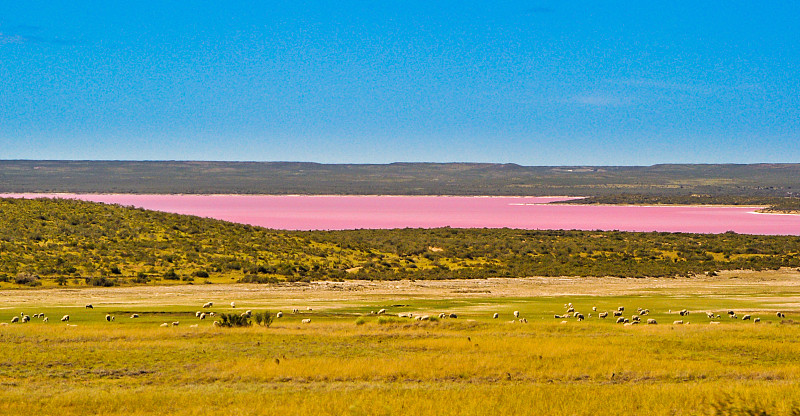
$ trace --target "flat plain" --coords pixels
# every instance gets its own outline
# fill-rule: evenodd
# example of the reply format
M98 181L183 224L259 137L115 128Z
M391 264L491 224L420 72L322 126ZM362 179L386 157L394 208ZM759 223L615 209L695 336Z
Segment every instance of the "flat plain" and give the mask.
M557 414L561 415L644 414L658 415L757 414L795 415L800 411L800 273L792 268L775 271L722 271L718 276L687 278L536 278L424 281L359 281L302 283L14 289L0 292L0 335L0 414L220 415L295 414ZM238 314L247 310L285 313L268 327L220 328L195 316L197 311ZM657 323L625 326L596 316L601 311L615 312L622 305L627 319L643 307ZM48 315L49 322L9 323L19 313ZM586 319L558 318L570 302ZM429 315L431 320L397 317L409 313L415 316ZM682 308L691 311L687 317L677 314ZM69 324L58 321L68 313ZM707 311L721 316L709 320ZM440 313L458 317L438 319Z

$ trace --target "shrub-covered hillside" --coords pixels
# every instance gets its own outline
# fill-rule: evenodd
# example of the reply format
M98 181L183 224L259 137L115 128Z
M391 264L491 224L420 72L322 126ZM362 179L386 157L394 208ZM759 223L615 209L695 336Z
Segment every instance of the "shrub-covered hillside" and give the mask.
M575 275L587 276L656 277L688 275L725 269L772 269L782 267L800 267L800 236L756 236L727 233L721 235L570 231L536 231L501 229L413 229L293 232L267 229L195 217L149 211L133 208L69 200L26 200L0 199L0 284L6 287L20 285L101 285L194 282L267 282L332 279L466 278Z

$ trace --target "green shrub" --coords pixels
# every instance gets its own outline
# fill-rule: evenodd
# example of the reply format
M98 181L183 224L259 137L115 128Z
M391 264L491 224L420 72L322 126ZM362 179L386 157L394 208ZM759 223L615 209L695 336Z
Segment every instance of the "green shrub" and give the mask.
M257 325L266 326L264 327L269 327L273 321L273 316L268 312L262 312L253 314L253 319Z
M366 319L364 317L360 317L356 319L355 324L358 325L362 325L366 323Z
M175 272L174 268L168 270L168 271L164 273L163 278L169 280L178 280L180 279L176 272Z
M85 278L86 283L91 286L110 287L119 285L118 279L110 279L106 277L102 276L100 277Z
M224 327L245 327L253 325L249 318L245 315L238 314L234 313L223 313L219 315L219 326Z
M208 272L207 272L203 270L198 270L197 272L196 270L193 274L194 277L203 278L208 278L209 276Z
M35 282L39 281L39 276L35 274L23 272L16 275L15 283L21 285L30 285Z

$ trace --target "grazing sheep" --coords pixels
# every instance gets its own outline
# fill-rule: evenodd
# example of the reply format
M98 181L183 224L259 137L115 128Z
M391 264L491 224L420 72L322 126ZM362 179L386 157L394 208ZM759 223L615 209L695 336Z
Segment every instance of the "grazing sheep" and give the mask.
M733 314L734 315L730 315L728 316L732 319L738 319L737 315Z
M418 318L422 321L426 321L430 320L430 317L428 315L424 315Z
M31 319L29 315L24 315L22 318L22 323L26 323L30 321L30 319Z
M597 311L597 307L595 306L593 306L592 309L593 311Z
M750 320L751 318L751 316L749 315L744 315L742 318L742 320Z
M647 324L652 325L658 324L656 323L658 322L654 319L651 318L647 320Z
M683 324L683 320L677 320L673 322L673 325L681 325Z
M513 313L514 317L518 318L520 314L519 311L514 311Z
M108 314L105 315L105 319L107 322L111 322L112 320L112 316Z
M205 313L201 313L199 317L200 320L204 320L206 318L206 314Z
M32 318L38 318L39 316L38 312L37 314L32 315Z
M601 318L606 318L608 316L608 312L602 312L597 315Z
M379 314L384 314L386 313L386 309L381 309L376 313Z
M777 317L781 318L785 318L785 314L781 312L777 312L776 315Z
M131 315L130 318L132 319L139 318L139 315L135 313Z
M499 318L499 314L498 313L494 313L493 315L493 319L497 319Z
M203 304L202 308L211 308L213 306L213 302L208 302L204 304Z
M761 321L760 318L759 319L758 317L754 319L753 322L756 323L760 322Z
M19 317L15 316L11 319L11 323L18 323L20 319Z
M298 312L300 311L296 308L294 308L292 312L294 314L300 313Z
M49 320L49 318L48 317L44 317L43 320L43 322L48 322Z
M252 312L251 310L247 310L245 313L247 317L251 317L252 316Z
M212 326L219 327L221 325L219 321L213 321Z
M409 316L409 314L405 313L398 313L398 317L403 318L408 318Z
M614 311L613 314L614 317L621 317L622 315L622 311Z
M573 307L569 307L571 308L568 308L567 313L571 313L576 311L575 310Z
M727 314L732 316L735 315L735 312L731 310L730 309L727 313Z
M523 317L524 318L520 318L519 321L521 323L528 323L527 319Z
M580 314L581 313L576 313L575 316L579 322L580 321L581 321L585 319L584 315Z
M93 309L93 305L91 304L86 304L85 307L85 309Z
M311 323L311 319L310 318L306 318L301 321L301 323L305 324L309 324Z
M631 320L634 321L638 321L640 320L640 316L638 315L632 315Z
M235 302L231 302L230 304L231 308L235 308Z
M214 316L217 314L214 312L209 312L205 314L208 316Z
M203 313L200 311L196 311L195 316L197 317L201 317L199 316Z
M449 316L449 318L453 318L454 319L458 318L457 314L453 313L450 313Z
M616 323L624 323L625 319L626 318L620 317L616 320Z
M174 321L176 322L172 322L172 326L177 326L181 323L178 321Z
M62 322L68 322L70 320L70 316L68 315L64 315L61 319Z
M441 319L443 319L447 318L447 314L443 313L441 313L437 316Z
M163 323L159 326L162 327L169 327L169 324L165 322L166 323Z
M706 314L709 319L713 319L714 317L714 313L712 312L706 312Z
M279 311L276 315L277 318L282 318L283 316L283 312L281 311Z
M625 310L626 309L622 306L619 306L617 310L621 312Z
M554 315L554 319L562 319L562 316L560 315L556 315L558 314Z
M679 315L682 316L687 316L689 315L689 311L686 309L682 309L684 310L679 311Z
M648 315L649 313L649 309L646 309L642 310L639 314L639 315L644 316Z
M307 307L306 310L308 311L312 311L314 310L310 307Z

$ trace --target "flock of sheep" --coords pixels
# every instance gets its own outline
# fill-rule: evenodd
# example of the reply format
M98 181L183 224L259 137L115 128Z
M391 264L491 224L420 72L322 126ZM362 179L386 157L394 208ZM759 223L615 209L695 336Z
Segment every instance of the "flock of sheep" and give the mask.
M611 314L616 323L626 326L635 325L645 322L646 324L653 325L657 324L657 320L650 318L644 318L651 312L647 309L639 308L629 318L624 316L625 308L621 306L610 312L606 311L598 312L598 307L591 307L593 313L584 314L577 311L572 303L564 304L566 311L562 314L553 315L555 319L562 319L561 323L566 324L571 317L578 321L582 321L592 317L595 312L598 319L606 319ZM32 318L39 319L43 322L48 322L49 318L43 313L38 313L30 316L20 312L20 316L13 316L10 323L14 324L30 322ZM431 316L423 314L419 315L406 312L397 314L398 317L426 321L431 320ZM711 312L705 312L710 324L719 324L722 315ZM197 311L194 316L200 320L204 320L208 317L217 315L212 311ZM520 317L520 311L514 311L511 323L526 323L529 321L524 317ZM450 318L454 319L459 317L454 313L440 313L437 318L442 319ZM668 314L676 313L680 316L689 316L690 310L684 309L679 311L668 310ZM742 315L741 320L750 320L757 324L762 320L758 317L753 318L749 315ZM735 311L730 310L726 312L729 319L740 319ZM170 323L164 322L160 327L178 326L181 322L175 321ZM387 314L387 309L382 309L370 313L374 315L383 315ZM115 316L106 313L105 318L106 322L114 322ZM71 326L76 326L69 324L70 315L64 315L60 320ZM214 306L213 302L208 302L202 305L202 309L209 309ZM684 320L680 319L672 321L673 325L684 325ZM252 317L252 311L248 310L240 315L248 317ZM777 318L785 318L785 313L776 311ZM311 324L311 318L304 318L300 323ZM284 316L283 312L279 311L275 316L280 319ZM134 319L139 318L139 314L133 313L129 318ZM492 318L499 319L500 313L493 313ZM94 309L92 304L86 304L85 309ZM236 308L235 302L231 302L229 307ZM299 313L299 309L293 309L293 313ZM219 325L219 321L214 321L212 325ZM307 311L313 311L308 306ZM5 322L0 325L9 325ZM196 327L196 323L190 327Z

